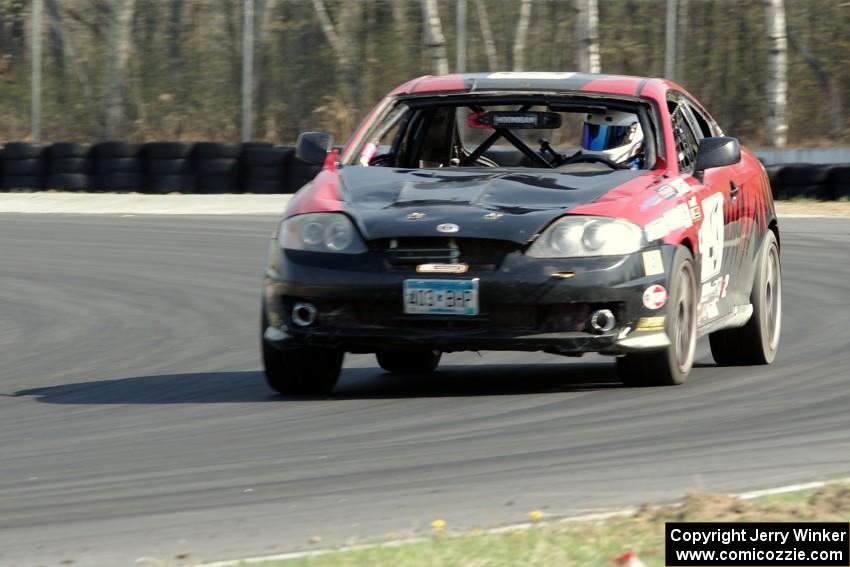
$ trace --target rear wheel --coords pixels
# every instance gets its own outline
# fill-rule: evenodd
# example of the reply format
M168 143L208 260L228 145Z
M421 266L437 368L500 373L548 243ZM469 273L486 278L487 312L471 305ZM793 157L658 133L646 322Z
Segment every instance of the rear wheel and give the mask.
M438 367L441 356L441 351L425 350L393 350L391 351L381 351L376 353L376 357L381 368L389 372L405 374L428 373L433 371Z
M696 327L697 289L694 265L691 253L685 247L678 247L672 262L668 305L665 320L665 330L672 344L661 351L643 354L629 354L617 359L617 369L622 382L629 386L647 386L676 385L685 382L693 364L697 338Z
M311 347L283 350L278 350L268 345L261 337L262 355L267 383L275 391L286 394L305 394L322 395L331 393L336 385L341 371L345 351L337 349ZM264 312L261 333L265 331L267 320Z
M719 331L710 334L709 338L712 356L720 366L771 364L775 358L779 343L781 328L782 302L781 273L778 245L774 233L768 230L758 258L750 300L753 306L753 315L744 327Z

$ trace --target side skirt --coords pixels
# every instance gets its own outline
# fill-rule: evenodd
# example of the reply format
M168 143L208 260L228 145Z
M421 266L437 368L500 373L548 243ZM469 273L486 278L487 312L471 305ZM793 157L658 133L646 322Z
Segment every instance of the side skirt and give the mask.
M728 329L742 327L749 321L753 313L753 307L750 303L742 305L738 305L734 307L731 313L698 327L697 332L698 336L701 337L710 333L723 329Z

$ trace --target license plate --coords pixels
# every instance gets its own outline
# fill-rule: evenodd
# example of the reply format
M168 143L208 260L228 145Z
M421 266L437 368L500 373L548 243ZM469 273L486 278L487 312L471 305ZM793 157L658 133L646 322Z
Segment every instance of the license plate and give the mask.
M403 284L404 298L404 314L456 315L478 315L478 278L470 280L406 279Z

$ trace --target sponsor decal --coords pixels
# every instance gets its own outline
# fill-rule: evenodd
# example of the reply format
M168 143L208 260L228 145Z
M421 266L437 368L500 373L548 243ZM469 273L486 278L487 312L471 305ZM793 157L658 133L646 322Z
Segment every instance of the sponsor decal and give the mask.
M644 211L661 202L662 201L662 197L656 194L657 195L653 195L644 201L640 206L640 211Z
M728 286L729 278L729 274L727 274L722 278L720 286L720 297L725 299Z
M714 302L721 298L725 297L729 279L729 274L727 274L705 283L702 286L700 298L700 303L705 303Z
M702 218L702 214L700 205L696 196L692 196L688 201L688 205L692 221L695 223Z
M653 220L645 226L645 232L648 240L651 241L665 237L675 230L690 228L693 224L688 206L685 202L678 205L663 213L661 218Z
M658 249L642 253L642 257L645 274L647 277L664 273L664 267L661 253Z
M655 310L663 307L666 303L668 295L666 289L660 285L653 285L646 289L643 295L643 303L646 308Z
M644 331L660 331L664 329L665 316L654 316L652 317L641 317L638 322L635 331L639 332Z
M675 191L678 196L684 195L690 192L692 188L684 179L680 178L675 178L668 183Z
M702 200L702 213L704 218L698 233L699 245L699 252L701 256L701 282L706 282L719 275L722 265L724 236L723 193L716 193Z
M445 273L458 274L468 272L468 265L464 263L454 264L426 263L428 264L421 264L416 266L416 271L420 273Z
M669 227L671 232L683 228L689 228L692 224L690 213L686 203L680 203L679 205L665 212L663 216Z
M698 324L701 324L719 316L719 311L717 301L715 300L708 303L702 304L698 306Z
M677 191L672 186L668 185L664 185L659 187L655 190L657 194L665 199L669 200L674 199L677 195Z
M645 226L645 232L648 241L654 241L665 237L669 234L670 230L664 218L663 217L652 221Z
M447 233L455 233L459 231L459 225L452 223L444 223L437 226L436 229L438 232Z

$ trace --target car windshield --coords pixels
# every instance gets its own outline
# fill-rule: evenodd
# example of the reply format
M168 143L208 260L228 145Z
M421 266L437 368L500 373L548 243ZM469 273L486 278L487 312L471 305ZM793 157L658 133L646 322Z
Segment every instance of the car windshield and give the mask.
M477 167L562 168L591 164L601 170L650 168L654 154L645 132L648 121L646 109L640 104L621 101L578 100L554 98L540 101L540 97L523 100L515 97L511 100L460 97L450 100L413 99L399 102L371 127L352 161L358 165L411 168Z

